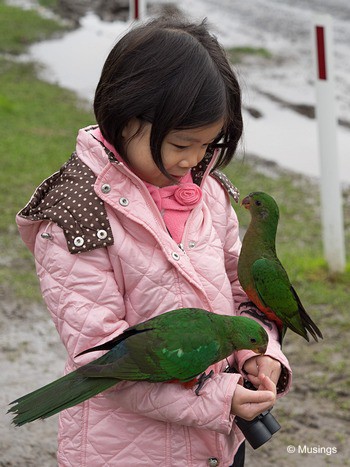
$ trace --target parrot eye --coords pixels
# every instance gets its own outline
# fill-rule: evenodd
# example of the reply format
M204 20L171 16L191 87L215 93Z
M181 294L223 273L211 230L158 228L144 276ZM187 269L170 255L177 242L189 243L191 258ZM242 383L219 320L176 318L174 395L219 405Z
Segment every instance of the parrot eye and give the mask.
M255 203L256 206L260 206L263 204L258 200L256 200Z
M251 338L250 341L252 343L256 343L256 339L255 338Z

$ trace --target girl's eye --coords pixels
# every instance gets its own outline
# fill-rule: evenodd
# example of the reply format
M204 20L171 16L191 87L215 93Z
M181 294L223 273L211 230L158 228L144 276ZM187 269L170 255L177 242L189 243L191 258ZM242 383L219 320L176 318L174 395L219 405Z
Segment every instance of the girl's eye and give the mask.
M190 146L183 146L175 144L173 144L174 147L180 150L184 150L188 148Z

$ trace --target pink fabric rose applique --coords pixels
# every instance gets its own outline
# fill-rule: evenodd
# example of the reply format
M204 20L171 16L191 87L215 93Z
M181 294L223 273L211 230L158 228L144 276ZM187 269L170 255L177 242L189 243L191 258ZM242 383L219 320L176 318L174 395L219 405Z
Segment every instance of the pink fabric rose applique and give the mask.
M191 212L200 202L202 198L202 191L200 187L190 181L192 178L189 172L189 174L182 178L182 184L169 186L160 188L150 184L145 183L151 195L162 215L167 228L171 236L177 243L181 242L185 224Z
M180 205L193 207L198 204L201 199L202 195L202 191L196 184L192 183L184 183L177 187L177 188L174 192L174 198Z

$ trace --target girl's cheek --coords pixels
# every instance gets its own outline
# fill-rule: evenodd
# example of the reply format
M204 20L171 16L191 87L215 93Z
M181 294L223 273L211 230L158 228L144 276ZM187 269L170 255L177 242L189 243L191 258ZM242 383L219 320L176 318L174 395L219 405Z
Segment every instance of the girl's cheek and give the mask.
M177 165L177 164L180 160L181 159L179 155L174 154L173 152L167 151L166 151L162 158L163 163L164 167L173 167Z

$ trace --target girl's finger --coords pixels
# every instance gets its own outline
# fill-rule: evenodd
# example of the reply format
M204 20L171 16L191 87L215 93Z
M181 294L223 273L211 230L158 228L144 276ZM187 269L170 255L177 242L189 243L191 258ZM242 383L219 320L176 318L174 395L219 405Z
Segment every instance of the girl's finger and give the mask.
M259 370L259 368L257 358L259 357L253 357L246 361L246 362L244 365L244 370L247 374L255 376L255 377L258 376Z
M260 384L258 388L258 391L264 390L271 391L275 396L276 394L276 386L274 382L267 376L265 374L261 373L259 376Z

